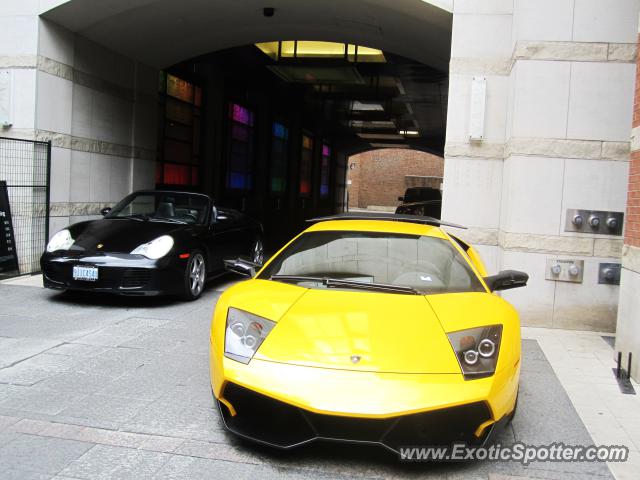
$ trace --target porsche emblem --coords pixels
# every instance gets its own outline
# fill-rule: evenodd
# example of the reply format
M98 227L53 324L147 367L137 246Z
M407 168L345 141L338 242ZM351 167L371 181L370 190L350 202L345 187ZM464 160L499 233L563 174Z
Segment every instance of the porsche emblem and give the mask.
M360 362L361 358L361 356L357 355L352 355L350 358L351 362L354 364L356 364Z
M103 248L104 245L102 243L98 243L96 248L99 249Z

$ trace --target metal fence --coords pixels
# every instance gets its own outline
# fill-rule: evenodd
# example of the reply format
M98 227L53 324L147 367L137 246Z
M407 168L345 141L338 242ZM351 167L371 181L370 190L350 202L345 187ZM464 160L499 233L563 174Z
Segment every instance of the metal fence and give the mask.
M0 137L0 182L6 182L11 219L3 219L6 225L12 222L14 249L17 256L18 270L0 272L0 278L3 277L36 273L40 271L39 259L48 241L49 230L49 198L51 146L49 142L43 142Z

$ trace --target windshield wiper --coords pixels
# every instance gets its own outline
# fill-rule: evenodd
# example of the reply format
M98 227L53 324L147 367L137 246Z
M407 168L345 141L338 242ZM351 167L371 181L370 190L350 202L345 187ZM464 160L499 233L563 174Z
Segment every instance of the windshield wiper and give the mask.
M143 214L133 214L131 215L116 215L112 217L108 217L106 218L125 219L130 219L142 221L148 221L149 217Z
M407 286L378 283L363 282L325 277L300 276L296 275L274 275L270 277L271 280L290 281L308 281L320 283L329 288L343 287L347 287L359 289L386 292L393 293L420 294L417 290L411 287Z
M187 224L187 222L171 218L163 217L153 217L149 219L152 221L164 221L172 223L185 224Z

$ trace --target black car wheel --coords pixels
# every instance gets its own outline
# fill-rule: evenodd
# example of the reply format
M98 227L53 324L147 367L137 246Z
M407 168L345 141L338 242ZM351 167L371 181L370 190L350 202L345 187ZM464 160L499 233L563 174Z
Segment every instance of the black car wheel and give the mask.
M255 241L253 242L250 254L251 260L255 263L262 264L264 260L264 247L261 238L257 237Z
M199 251L195 251L190 254L185 272L183 297L189 301L197 299L202 293L206 278L206 264L203 254Z

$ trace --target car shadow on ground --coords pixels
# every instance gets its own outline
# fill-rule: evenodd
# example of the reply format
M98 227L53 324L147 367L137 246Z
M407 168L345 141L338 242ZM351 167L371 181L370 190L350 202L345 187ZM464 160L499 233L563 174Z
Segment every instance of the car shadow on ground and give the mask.
M329 465L340 465L347 471L354 469L374 475L387 474L394 476L398 475L407 478L418 477L423 478L426 472L430 478L450 478L457 475L465 476L485 470L488 466L485 462L473 461L449 461L445 462L429 461L418 461L412 462L402 461L398 455L381 446L371 445L362 445L332 441L318 441L289 450L280 450L238 438L229 433L225 432L230 443L239 449L281 467L288 468ZM507 426L505 434L507 438L512 436L511 427Z
M201 297L191 302L186 301L175 295L145 296L127 296L100 292L82 291L60 291L53 293L49 300L60 304L75 305L87 305L99 307L130 308L161 308L173 306L196 304L203 301L208 298L213 294L221 292L221 288L227 284L241 280L243 278L231 273L225 273L207 280Z

